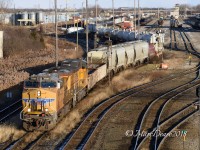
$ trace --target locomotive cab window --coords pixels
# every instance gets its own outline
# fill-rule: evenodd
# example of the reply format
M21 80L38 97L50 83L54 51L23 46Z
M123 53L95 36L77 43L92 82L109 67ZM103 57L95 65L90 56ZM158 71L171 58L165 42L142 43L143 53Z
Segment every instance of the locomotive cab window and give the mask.
M56 82L48 81L44 81L42 82L41 83L41 87L44 88L53 88L57 87L57 86Z
M39 86L39 82L33 81L25 81L24 86L26 88L38 88Z

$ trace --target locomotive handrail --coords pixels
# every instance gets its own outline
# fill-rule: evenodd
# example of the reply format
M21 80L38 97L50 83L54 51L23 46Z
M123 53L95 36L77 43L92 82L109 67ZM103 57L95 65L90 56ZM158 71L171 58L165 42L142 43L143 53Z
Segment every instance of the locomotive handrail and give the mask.
M23 120L22 115L22 114L24 110L25 109L29 106L25 106L27 107L23 107L25 108L21 110L23 111L20 112L20 120Z

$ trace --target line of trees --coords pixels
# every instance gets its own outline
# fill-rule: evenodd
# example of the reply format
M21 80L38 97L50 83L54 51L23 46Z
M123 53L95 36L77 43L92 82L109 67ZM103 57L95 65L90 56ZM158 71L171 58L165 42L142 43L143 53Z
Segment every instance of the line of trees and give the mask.
M200 13L200 4L195 6L193 6L186 4L181 4L180 7L180 12L181 14L185 14L187 10L188 14L189 12L192 13Z

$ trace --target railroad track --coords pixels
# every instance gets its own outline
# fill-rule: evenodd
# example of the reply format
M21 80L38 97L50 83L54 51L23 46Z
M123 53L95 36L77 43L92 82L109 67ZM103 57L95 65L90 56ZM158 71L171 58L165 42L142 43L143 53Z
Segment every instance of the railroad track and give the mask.
M179 120L175 125L170 128L169 128L164 132L168 133L171 133L173 131L179 126L185 122L189 119L194 115L197 114L198 110L194 110L196 111L193 111L189 113L183 117L179 119ZM157 145L156 149L160 150L162 145L163 145L164 142L167 137L168 139L167 135L166 137L160 137L159 141ZM184 136L185 132L184 134L183 132L181 136ZM183 113L185 113L184 111Z
M0 123L4 122L4 121L17 112L19 112L21 109L22 108L21 103L21 99L19 100L5 108L1 110L0 111Z
M4 148L6 150L20 150L25 149L23 150L32 149L32 147L34 147L41 138L45 136L46 133L47 135L47 131L34 131L32 132L28 132L24 134L21 138L13 142L9 145Z
M161 142L162 138L160 138L158 134L155 133L158 131L162 131L162 133L170 133L169 129L172 125L175 129L180 123L180 120L182 123L182 118L188 118L192 115L197 111L197 109L193 107L193 103L177 111L165 119L164 118L161 122L161 115L163 115L164 110L169 103L176 98L186 92L190 91L190 90L195 88L200 85L200 81L196 81L198 82L191 84L191 82L187 83L172 90L162 95L151 102L144 113L143 112L142 119L138 121L140 122L139 127L134 131L149 131L148 133L152 135L155 134L155 135L151 137L152 136L140 137L139 135L133 140L134 144L132 145L134 145L133 149L136 150L143 148L142 146L146 145L145 146L145 148L149 148L152 149L157 150L158 146ZM144 122L147 117L148 114L154 114L155 118L154 120L155 122L153 126L148 127L144 127ZM153 109L158 107L158 111L153 110ZM155 105L159 105L159 108L158 106ZM176 122L174 121L179 120Z
M174 29L170 29L170 37L171 41L169 46L171 50L178 50L178 45L177 47L178 43L176 36L176 31Z
M198 52L196 51L191 42L188 36L183 29L179 29L179 32L184 44L185 50L192 54L197 56L198 58L200 56Z
M154 132L158 130L161 131L159 130L165 131L162 133L168 134L175 129L180 125L186 121L198 111L197 109L193 107L193 103L183 109L179 110L174 114L169 117L161 123L161 116L163 112L164 109L169 102L178 96L185 92L195 88L200 85L199 81L195 80L195 81L182 85L179 87L168 92L151 102L144 112L141 121L139 118L139 127L134 130L137 131L142 131L144 130L149 131L150 129L150 135ZM134 139L132 140L134 147L133 145L132 149L136 150L140 149L146 144L145 148L149 149L148 148L156 150L160 148L167 136L163 137L155 136L152 138L148 136L140 139L139 135ZM150 110L150 109L157 108L153 105L160 105L159 103L162 103L161 104L160 108L155 116L155 119L156 125L152 125L151 127L143 127L144 121L146 117ZM190 40L184 31L179 29L180 34L183 40L186 51L195 55L199 58L199 53L195 50ZM175 30L170 30L171 46L169 47L173 47L178 50L176 43L177 43ZM164 97L171 93L175 92L177 93L171 97L167 98ZM179 90L184 87L184 90L180 91ZM193 84L195 85L191 85L191 83ZM152 112L151 110L151 114L152 116Z
M158 20L154 21L153 25L152 23L150 28L149 26L146 30L146 32L155 32L157 29L158 24L157 23L157 21Z
M109 99L102 102L94 108L84 117L82 121L76 129L69 134L65 138L60 144L57 148L58 149L83 149L87 146L88 140L89 142L94 133L97 128L102 120L106 115L108 112L112 110L115 106L119 104L125 100L129 97L140 92L145 90L151 87L151 86L155 86L157 84L161 84L170 80L175 79L180 77L182 76L176 77L171 77L163 79L146 84L140 86L123 92ZM185 72L182 77L185 75L189 75L187 74L189 73Z

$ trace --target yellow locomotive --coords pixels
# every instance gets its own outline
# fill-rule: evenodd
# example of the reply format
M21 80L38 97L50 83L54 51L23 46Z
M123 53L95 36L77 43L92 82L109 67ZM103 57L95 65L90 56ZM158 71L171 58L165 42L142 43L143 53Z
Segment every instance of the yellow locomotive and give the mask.
M86 64L83 60L77 59L67 60L63 61L60 67L47 69L41 73L37 75L32 75L29 79L24 82L24 87L23 91L22 98L23 109L20 116L23 121L23 126L26 130L31 131L39 128L43 130L44 129L48 130L52 128L72 107L76 105L77 101L81 100L85 96L87 92L87 82L88 76L87 72Z

